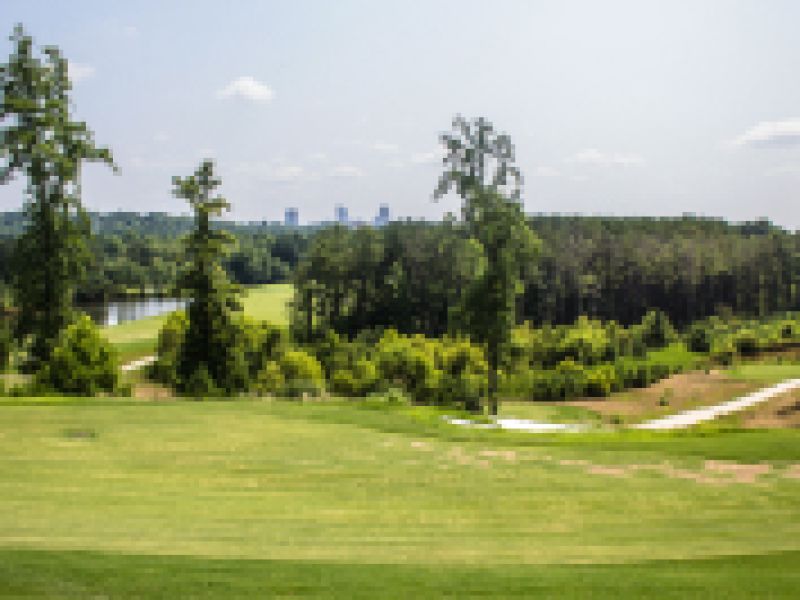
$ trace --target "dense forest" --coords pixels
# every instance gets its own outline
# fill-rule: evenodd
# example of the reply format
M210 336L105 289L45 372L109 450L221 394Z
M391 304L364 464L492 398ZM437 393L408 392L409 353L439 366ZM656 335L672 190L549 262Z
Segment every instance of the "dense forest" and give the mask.
M758 316L798 308L798 236L769 223L729 224L720 220L692 217L663 219L560 216L530 216L529 223L542 242L539 255L531 270L524 275L525 291L518 306L518 319L538 324L570 324L582 315L629 324L638 322L649 309L660 309L679 327L719 312ZM397 222L381 230L333 228L317 232L297 270L296 279L305 319L310 307L316 326L329 327L351 336L368 327L394 327L403 332L439 335L453 328L457 300L476 270L474 251L454 221L441 223Z
M800 307L797 276L800 247L797 235L765 221L732 225L721 220L689 216L677 218L631 218L537 215L529 217L530 226L543 243L535 267L525 278L525 292L518 308L520 318L534 323L571 324L580 314L629 324L636 322L652 307L663 311L679 326L722 311L755 317ZM313 291L316 318L351 336L365 327L393 326L402 331L438 335L448 330L454 304L471 276L473 250L453 219L442 222L397 221L384 228L288 228L277 224L221 222L219 226L233 234L237 243L223 264L232 281L242 284L285 282L295 277L301 289ZM79 302L137 294L171 294L181 259L180 239L191 229L191 218L157 213L91 213L93 236L90 246L94 264L79 292ZM25 229L22 212L0 213L0 281L10 282L12 241Z

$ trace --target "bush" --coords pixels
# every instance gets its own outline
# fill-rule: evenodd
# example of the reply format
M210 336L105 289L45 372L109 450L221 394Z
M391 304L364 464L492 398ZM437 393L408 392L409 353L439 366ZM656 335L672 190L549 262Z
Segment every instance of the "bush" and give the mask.
M442 374L439 378L439 392L437 400L437 404L458 406L471 411L479 411L481 406L481 398L487 394L488 388L488 365L483 352L480 348L466 340L451 340L446 338L440 342L440 357Z
M331 388L334 393L352 397L359 396L363 396L376 390L380 380L376 364L364 356L354 361L352 367L335 370L331 378Z
M180 362L183 358L185 337L188 326L188 319L185 312L179 311L169 315L159 334L157 346L157 359L150 369L150 377L169 385L184 394L197 397L227 395L252 389L260 390L258 379L266 364L276 359L283 351L286 342L283 330L267 322L254 320L243 317L234 318L226 334L227 344L223 369L216 369L221 373L215 380L208 365L196 365L188 375L181 377Z
M633 328L639 338L646 348L651 349L655 349L663 347L672 342L677 338L676 333L667 316L661 310L650 310L643 318L640 324Z
M118 363L115 349L109 343L100 333L89 317L84 315L63 330L56 341L50 361L42 366L34 375L33 385L36 390L57 392L63 394L92 396L100 392L115 392L118 387Z
M713 332L710 326L705 323L694 323L691 327L688 333L688 347L692 352L705 353L710 352L713 338Z
M150 367L150 375L153 379L174 387L179 387L178 374L178 361L188 325L188 319L184 311L177 311L169 315L158 335L157 348L157 359Z
M256 386L258 392L280 396L297 397L307 394L313 396L319 396L325 389L325 382L321 365L312 355L302 350L287 350L278 361L268 361L258 374Z

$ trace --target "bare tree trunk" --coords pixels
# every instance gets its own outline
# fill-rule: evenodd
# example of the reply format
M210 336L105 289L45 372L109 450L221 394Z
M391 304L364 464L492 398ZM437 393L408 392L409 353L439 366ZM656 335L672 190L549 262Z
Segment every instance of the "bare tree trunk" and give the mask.
M498 412L497 387L498 377L498 357L497 348L489 347L489 362L488 385L488 408L490 416L497 416Z

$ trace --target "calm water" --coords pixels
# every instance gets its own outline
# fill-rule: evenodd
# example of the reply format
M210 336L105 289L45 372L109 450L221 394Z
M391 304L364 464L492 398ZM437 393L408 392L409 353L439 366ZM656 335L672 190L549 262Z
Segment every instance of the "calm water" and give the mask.
M187 301L173 298L146 298L144 299L115 301L99 304L83 305L79 308L87 313L96 322L101 325L112 325L167 313L184 307Z

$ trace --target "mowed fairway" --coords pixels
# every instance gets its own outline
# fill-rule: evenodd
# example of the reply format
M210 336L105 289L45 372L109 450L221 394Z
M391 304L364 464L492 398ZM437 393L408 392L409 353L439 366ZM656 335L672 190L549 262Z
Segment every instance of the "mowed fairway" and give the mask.
M128 362L137 358L155 353L158 333L166 319L166 315L159 315L103 328L106 336L118 351L122 362ZM277 325L284 326L288 325L288 302L292 299L293 289L292 284L272 284L246 288L242 296L242 306L244 314L256 319L269 321Z
M91 594L177 597L270 595L364 597L511 595L705 597L792 596L800 585L800 435L793 431L754 434L718 433L699 436L608 438L596 445L587 437L534 439L488 432L458 433L409 416L337 403L306 404L262 401L170 402L7 399L0 408L0 592L79 598ZM745 457L749 444L756 459L718 462L732 445Z

